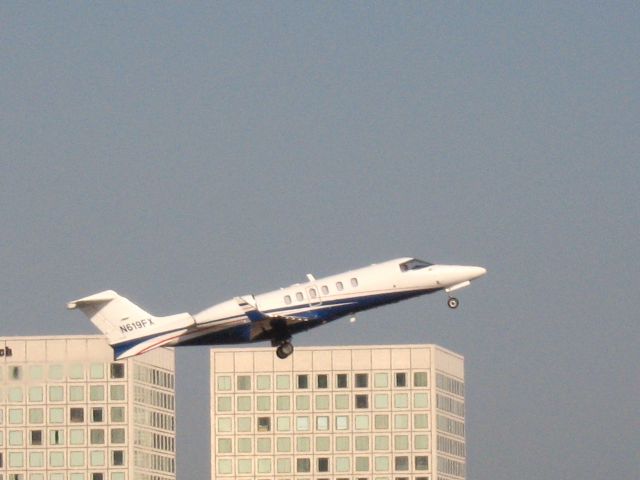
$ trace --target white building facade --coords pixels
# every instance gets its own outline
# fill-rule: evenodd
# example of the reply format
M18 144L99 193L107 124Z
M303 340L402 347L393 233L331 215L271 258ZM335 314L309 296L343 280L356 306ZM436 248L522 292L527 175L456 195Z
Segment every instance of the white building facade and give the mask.
M175 480L175 372L174 353L172 349L158 349L141 356L114 362L112 350L102 336L0 337L0 480Z
M362 346L312 349L299 346L292 356L284 360L276 358L272 349L211 349L211 400L212 478L217 479L246 478L271 479L460 480L466 477L466 456L464 422L464 362L461 356L435 345Z

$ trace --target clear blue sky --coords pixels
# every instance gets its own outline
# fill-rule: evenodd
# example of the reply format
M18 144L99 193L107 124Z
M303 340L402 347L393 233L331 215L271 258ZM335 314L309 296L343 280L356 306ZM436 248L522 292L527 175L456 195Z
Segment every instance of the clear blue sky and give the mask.
M460 293L461 308L450 312L440 294L361 314L356 325L343 321L296 338L298 345L428 342L441 344L466 356L469 478L490 480L557 478L638 478L639 307L640 143L640 8L637 2L566 2L355 2L77 3L3 2L0 6L0 277L1 335L95 333L92 325L80 314L64 311L67 301L108 288L116 289L156 314L196 311L234 295L259 292L303 280L306 272L323 275L398 256L418 256L434 262L486 265L490 274ZM207 348L177 350L179 377L179 478L209 478Z

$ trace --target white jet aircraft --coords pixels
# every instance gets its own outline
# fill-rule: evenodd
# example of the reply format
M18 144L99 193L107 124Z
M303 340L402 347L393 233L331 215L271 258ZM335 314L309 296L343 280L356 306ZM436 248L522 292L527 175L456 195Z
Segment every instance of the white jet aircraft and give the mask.
M270 340L279 358L285 358L293 353L292 335L357 312L442 290L448 294L469 285L470 281L486 274L483 267L469 266L437 265L414 258L401 258L318 279L307 273L307 282L261 294L240 296L215 305L195 315L184 313L157 318L110 289L69 303L68 309L79 308L107 337L109 344L113 347L115 360L140 354L161 346L232 344ZM459 300L449 295L448 304L449 308L458 308Z

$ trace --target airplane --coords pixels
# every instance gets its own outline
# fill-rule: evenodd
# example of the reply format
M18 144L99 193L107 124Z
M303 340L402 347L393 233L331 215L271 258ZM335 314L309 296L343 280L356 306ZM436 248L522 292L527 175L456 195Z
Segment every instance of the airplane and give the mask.
M67 303L67 309L79 309L105 334L117 360L141 354L162 346L237 344L269 340L276 349L276 355L283 360L294 352L291 336L345 316L353 316L358 312L442 290L448 295L447 305L453 309L458 308L459 300L449 294L469 285L471 281L486 274L486 269L478 266L436 265L416 258L404 257L318 279L307 273L307 281L262 294L238 296L210 307L194 315L183 313L161 317L153 316L113 290L107 290Z

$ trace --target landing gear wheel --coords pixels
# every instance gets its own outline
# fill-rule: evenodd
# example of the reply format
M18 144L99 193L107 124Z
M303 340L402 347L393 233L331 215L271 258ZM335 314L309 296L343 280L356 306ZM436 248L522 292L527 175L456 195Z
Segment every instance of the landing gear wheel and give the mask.
M276 354L280 359L284 359L291 355L293 353L294 349L293 345L289 342L285 342L278 346L276 350Z
M447 302L447 305L452 309L456 309L459 305L459 301L458 299L454 297L450 297Z

